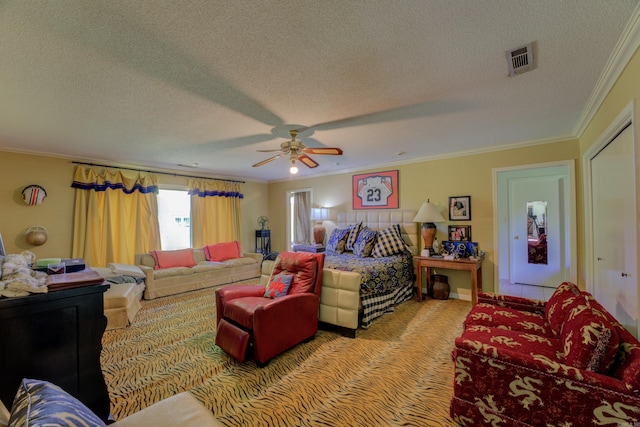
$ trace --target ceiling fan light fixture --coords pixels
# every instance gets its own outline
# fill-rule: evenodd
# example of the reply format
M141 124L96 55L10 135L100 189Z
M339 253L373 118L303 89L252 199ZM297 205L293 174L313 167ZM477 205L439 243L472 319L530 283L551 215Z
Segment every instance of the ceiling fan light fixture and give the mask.
M291 162L290 173L294 175L298 173L299 170L297 166L296 167L295 159L292 159Z

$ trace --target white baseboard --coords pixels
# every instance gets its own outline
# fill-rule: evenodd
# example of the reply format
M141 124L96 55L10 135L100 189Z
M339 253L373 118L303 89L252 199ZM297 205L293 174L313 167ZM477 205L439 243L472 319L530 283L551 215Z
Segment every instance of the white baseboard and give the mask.
M467 301L471 301L471 296L466 294L461 295L457 293L451 292L449 296L449 299L457 299ZM423 295L427 295L427 289L422 287L422 291Z
M465 294L461 295L457 293L452 292L451 294L450 292L449 298L453 299L457 299L467 301L471 301L471 296Z

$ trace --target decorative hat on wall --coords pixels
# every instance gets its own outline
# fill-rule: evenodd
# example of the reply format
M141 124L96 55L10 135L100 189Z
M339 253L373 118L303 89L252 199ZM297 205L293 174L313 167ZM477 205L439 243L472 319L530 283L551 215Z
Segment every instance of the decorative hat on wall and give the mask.
M41 204L47 196L46 190L42 187L38 185L33 184L25 187L22 191L22 197L25 203L32 206Z
M43 226L39 225L35 225L28 228L25 232L26 241L31 245L35 246L39 246L47 242L48 236L48 230Z

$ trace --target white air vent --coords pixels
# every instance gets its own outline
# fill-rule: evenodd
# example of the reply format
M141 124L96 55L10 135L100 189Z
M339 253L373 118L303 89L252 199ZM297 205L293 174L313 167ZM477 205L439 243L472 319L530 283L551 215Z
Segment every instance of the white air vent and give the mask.
M511 77L531 70L534 68L533 55L533 43L528 44L528 45L512 50L506 52L509 70L509 74Z

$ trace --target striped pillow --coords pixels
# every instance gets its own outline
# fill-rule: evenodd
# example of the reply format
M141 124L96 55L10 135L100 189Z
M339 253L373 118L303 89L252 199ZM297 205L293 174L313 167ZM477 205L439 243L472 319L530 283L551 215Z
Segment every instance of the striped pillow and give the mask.
M400 226L396 224L382 230L378 232L377 242L372 252L372 256L375 258L379 258L403 253L410 250L409 249L401 235Z
M362 226L362 222L360 222L355 225L351 227L348 238L347 239L346 246L346 250L352 251L354 250L354 246L357 240L358 235Z

